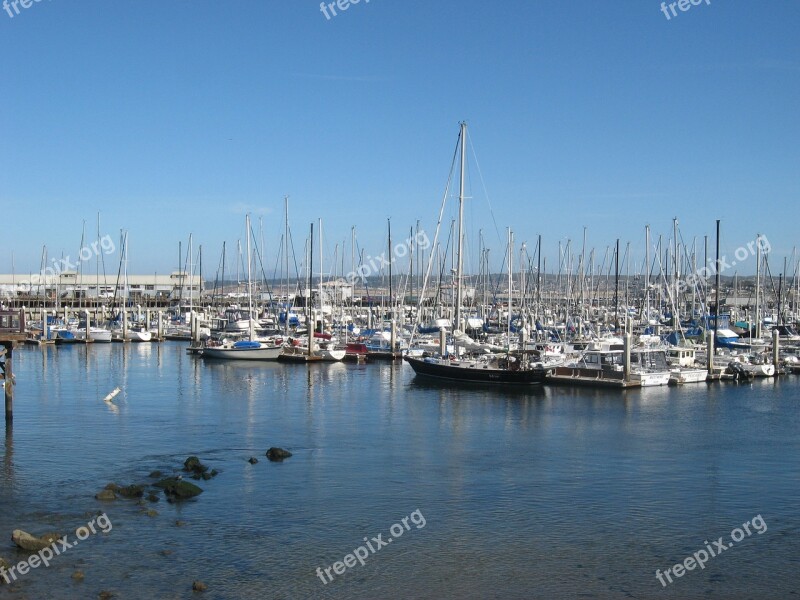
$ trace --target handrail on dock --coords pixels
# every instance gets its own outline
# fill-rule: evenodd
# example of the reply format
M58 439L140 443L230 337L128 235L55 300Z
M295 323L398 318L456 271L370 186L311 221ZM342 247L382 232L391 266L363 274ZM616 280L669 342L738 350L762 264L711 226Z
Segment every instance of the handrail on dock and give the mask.
M25 334L25 317L24 310L20 309L21 310L8 310L0 311L0 334L6 333L19 334Z

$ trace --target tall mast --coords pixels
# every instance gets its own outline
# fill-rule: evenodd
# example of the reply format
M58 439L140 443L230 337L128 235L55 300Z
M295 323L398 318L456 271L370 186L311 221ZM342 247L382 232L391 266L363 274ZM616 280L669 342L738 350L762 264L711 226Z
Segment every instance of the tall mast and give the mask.
M188 265L189 271L188 275L189 285L189 300L190 314L193 310L193 275L192 254L193 250L192 243L192 232L189 236L188 255ZM248 254L249 257L249 251Z
M537 298L536 319L541 315L540 311L542 311L541 301L542 293L542 241L541 234L539 234L537 244Z
M757 258L756 271L756 286L755 309L755 336L757 339L761 337L760 298L760 287L761 249L760 234L757 234L756 243L756 254Z
M284 196L285 212L285 220L284 243L285 280L286 284L285 290L286 294L285 311L285 334L288 338L289 324L289 258L288 254L289 248L288 210L288 196Z
M719 305L720 287L720 256L719 258L720 250L720 220L716 219L716 255L715 270L716 274L715 295L715 311L714 328L715 340L718 340L719 319L720 309Z
M460 159L460 176L459 199L459 215L457 235L457 259L456 276L457 282L456 297L454 330L461 327L462 280L463 258L462 254L463 250L463 211L464 197L465 175L466 151L466 122L461 122L460 127L461 148Z
M646 226L646 239L645 276L644 280L645 290L645 306L647 325L649 327L650 313L650 253L650 227L648 223Z
M388 284L389 296L389 313L390 321L394 319L393 289L392 282L392 268L391 239L391 220L387 218L388 230L388 247L389 259L388 274L389 280Z
M510 353L511 337L512 307L513 303L513 234L510 228L508 230L508 307L507 330L507 348Z
M221 289L222 303L224 306L225 298L224 288L225 282L225 272L226 250L226 243L227 242L223 241L222 258L222 266Z
M246 232L247 266L247 278L248 300L248 321L249 339L252 341L254 337L254 327L252 309L252 292L251 269L251 256L250 233L250 218L249 213L246 216Z
M616 241L615 260L615 286L614 299L615 321L615 335L619 335L619 264L619 241L618 237Z
M680 267L678 237L678 222L677 218L673 218L673 225L674 249L674 262L673 273L675 297L673 311L673 326L674 330L678 330L680 326L679 316L680 314L679 302L680 278Z

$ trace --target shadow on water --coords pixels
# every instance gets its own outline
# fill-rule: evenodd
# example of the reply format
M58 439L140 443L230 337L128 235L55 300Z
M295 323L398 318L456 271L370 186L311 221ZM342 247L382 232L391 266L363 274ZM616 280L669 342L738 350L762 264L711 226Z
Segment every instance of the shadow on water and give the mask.
M534 398L544 398L547 394L543 385L532 385L528 386L481 383L454 380L440 381L432 378L422 377L415 375L409 382L407 388L410 392L416 391L451 392L466 393L473 392L477 395L483 396L490 394L500 398L517 398L521 399Z

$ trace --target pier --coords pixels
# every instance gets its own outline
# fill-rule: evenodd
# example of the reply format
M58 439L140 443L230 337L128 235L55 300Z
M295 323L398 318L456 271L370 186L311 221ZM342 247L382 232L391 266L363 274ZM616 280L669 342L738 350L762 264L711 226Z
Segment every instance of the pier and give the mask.
M0 360L0 375L3 381L5 404L5 420L8 427L13 421L13 394L14 386L13 363L13 351L17 343L25 341L26 335L24 310L16 311L0 311Z

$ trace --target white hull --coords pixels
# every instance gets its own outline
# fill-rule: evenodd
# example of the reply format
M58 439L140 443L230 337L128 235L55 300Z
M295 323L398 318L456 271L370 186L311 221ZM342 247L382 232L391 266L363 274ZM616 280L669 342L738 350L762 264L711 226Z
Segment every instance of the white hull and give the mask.
M774 365L770 364L753 365L751 364L741 364L747 372L752 373L756 377L773 377L775 373Z
M127 334L124 338L126 341L139 342L150 342L152 339L152 334L148 331L138 331L128 330ZM123 333L122 330L116 330L112 332L111 331L112 339L117 340L123 340Z
M667 370L662 372L652 372L632 373L630 378L634 381L639 381L642 387L647 387L668 385L669 383L671 373Z
M707 378L707 371L703 369L683 368L685 369L676 369L671 372L670 383L677 384L681 384L706 382Z
M95 342L99 342L103 343L107 342L111 342L112 338L110 330L103 329L97 328L90 328L90 339Z
M257 360L262 361L277 360L282 351L282 347L276 347L248 348L221 347L213 348L204 348L201 355L205 358L237 360Z
M343 360L346 354L346 350L319 350L315 353L320 356L322 360L331 361L339 361Z

